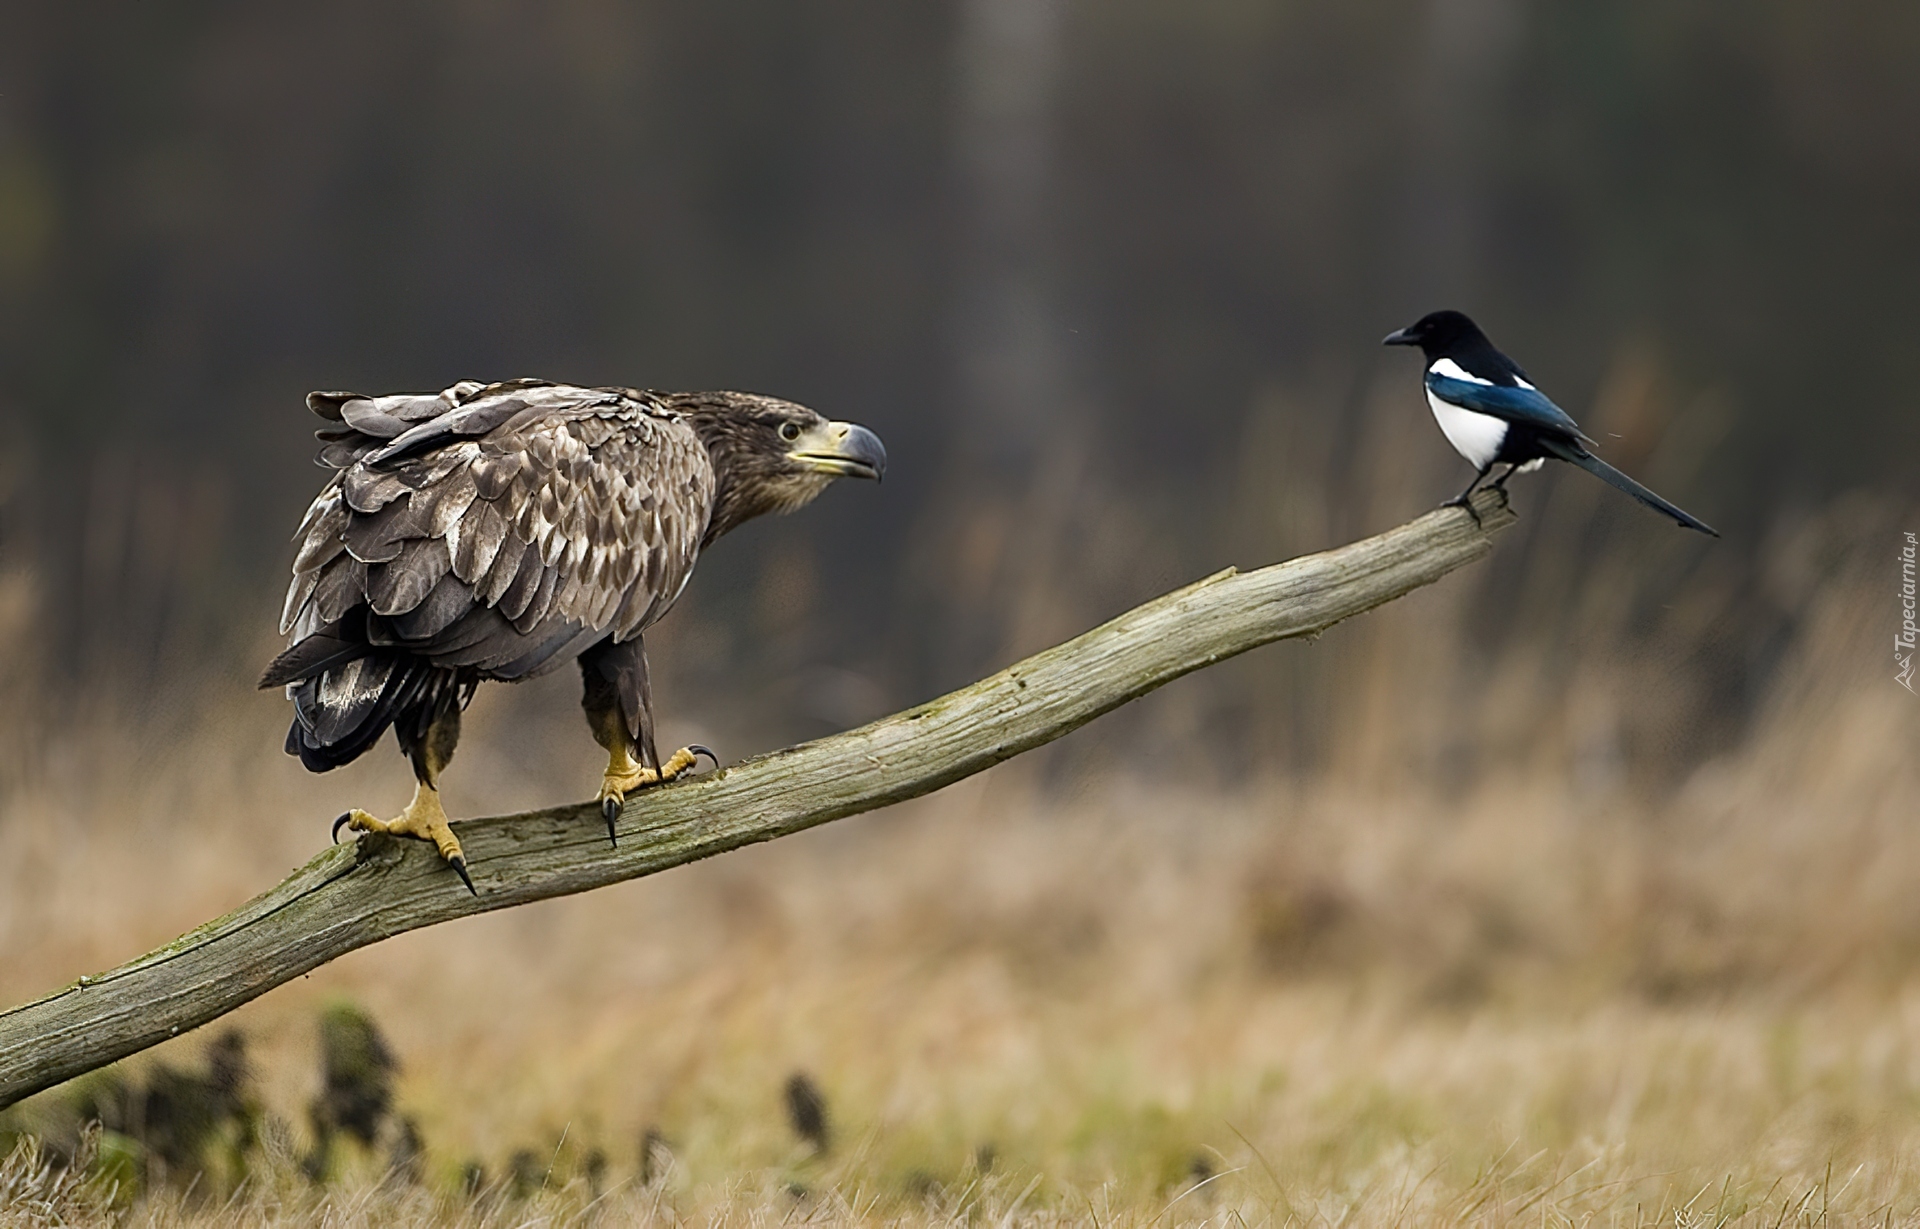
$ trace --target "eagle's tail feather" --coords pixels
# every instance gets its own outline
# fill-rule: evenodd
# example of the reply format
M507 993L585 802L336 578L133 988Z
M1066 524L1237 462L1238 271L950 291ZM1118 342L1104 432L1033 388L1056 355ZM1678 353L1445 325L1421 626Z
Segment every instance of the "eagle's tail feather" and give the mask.
M310 679L331 668L343 665L368 653L366 638L346 635L340 623L316 631L292 644L268 665L258 685L262 690Z
M1715 537L1720 536L1716 530L1600 459L1576 442L1552 437L1544 437L1540 444L1556 457L1585 470L1649 507L1670 517L1684 527L1694 529Z
M438 691L436 675L452 675L409 655L377 651L309 676L291 690L296 715L288 733L286 752L298 756L309 771L323 772L352 761L374 744L389 727L423 703L432 703Z

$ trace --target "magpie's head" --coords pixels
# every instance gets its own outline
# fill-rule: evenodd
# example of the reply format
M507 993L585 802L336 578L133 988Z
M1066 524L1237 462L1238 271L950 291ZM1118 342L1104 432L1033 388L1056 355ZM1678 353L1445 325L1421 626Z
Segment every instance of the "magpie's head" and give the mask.
M1413 324L1388 335L1383 340L1383 345L1408 345L1420 347L1429 358L1443 355L1463 345L1485 340L1483 334L1470 318L1458 311L1444 310L1428 314Z

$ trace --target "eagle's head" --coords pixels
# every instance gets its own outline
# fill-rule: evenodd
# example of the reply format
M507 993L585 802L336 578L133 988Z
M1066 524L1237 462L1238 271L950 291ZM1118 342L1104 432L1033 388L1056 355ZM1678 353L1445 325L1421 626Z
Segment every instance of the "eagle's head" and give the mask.
M735 392L666 393L661 400L685 416L708 450L717 478L715 504L704 541L708 543L747 520L763 514L791 512L816 498L835 477L849 476L879 480L887 467L885 448L875 434L859 424L829 420L804 406L766 396Z

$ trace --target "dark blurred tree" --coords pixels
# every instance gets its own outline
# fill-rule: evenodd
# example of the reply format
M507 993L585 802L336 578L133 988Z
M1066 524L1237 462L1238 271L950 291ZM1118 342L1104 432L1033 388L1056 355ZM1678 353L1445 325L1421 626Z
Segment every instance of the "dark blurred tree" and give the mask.
M337 1002L323 1010L319 1022L322 1088L308 1108L314 1146L302 1166L313 1181L325 1180L331 1172L334 1142L343 1135L370 1150L392 1124L397 1137L389 1148L391 1166L399 1170L413 1167L424 1148L411 1119L393 1120L393 1083L399 1064L385 1038L369 1014L351 1003Z
M1246 0L903 4L570 0L534 7L431 0L316 6L201 2L100 12L47 0L22 0L0 19L0 549L39 577L44 623L64 669L164 676L168 654L261 627L276 602L287 533L316 480L300 397L309 387L434 388L458 378L539 374L588 383L756 387L875 425L897 460L881 499L831 499L803 525L767 524L715 555L688 596L707 638L665 665L771 719L769 740L870 716L1207 568L1378 526L1384 500L1453 476L1412 395L1400 398L1418 475L1386 479L1372 403L1381 333L1442 302L1471 309L1581 418L1628 356L1652 353L1670 389L1621 433L1625 447L1686 472L1675 495L1729 532L1715 565L1750 581L1772 519L1856 485L1903 490L1919 438L1905 360L1920 325L1920 9L1905 1L1363 0L1336 5ZM1276 535L1243 515L1254 481L1294 491Z
M249 1161L257 1144L259 1109L253 1097L252 1073L246 1057L244 1035L229 1028L207 1046L205 1071L188 1071L163 1063L154 1063L143 1077L130 1077L115 1069L77 1087L74 1111L80 1123L95 1123L133 1148L142 1164L137 1177L147 1186L165 1178L184 1188L203 1188L203 1193L234 1189L245 1178Z

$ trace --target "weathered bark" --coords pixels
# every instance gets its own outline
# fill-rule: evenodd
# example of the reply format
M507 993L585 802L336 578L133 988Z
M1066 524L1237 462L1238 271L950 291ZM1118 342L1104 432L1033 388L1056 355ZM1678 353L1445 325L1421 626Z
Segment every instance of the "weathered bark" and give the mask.
M1177 677L1277 639L1311 634L1419 588L1490 552L1492 533L1515 519L1498 493L1484 490L1474 500L1477 516L1445 508L1368 540L1247 573L1225 571L1155 600L957 692L849 732L774 753L630 799L614 848L592 803L456 824L479 894L471 897L425 842L375 836L325 850L285 881L234 911L130 963L0 1015L0 1107L190 1030L342 954L422 926L620 882L925 794L1049 741Z

